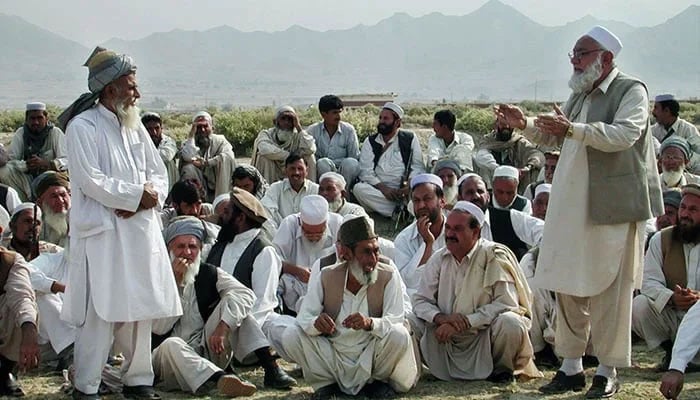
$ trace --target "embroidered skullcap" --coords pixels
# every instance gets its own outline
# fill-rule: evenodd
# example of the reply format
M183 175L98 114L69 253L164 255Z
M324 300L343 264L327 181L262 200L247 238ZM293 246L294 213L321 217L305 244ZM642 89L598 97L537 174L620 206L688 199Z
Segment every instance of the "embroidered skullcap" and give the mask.
M388 109L392 111L397 115L399 119L403 119L404 114L404 110L397 104L393 102L387 102L383 105L382 109Z
M547 183L541 183L536 187L535 192L535 199L539 194L544 193L551 193L551 191L552 185Z
M45 103L39 102L31 102L26 104L26 111L46 111L47 108Z
M252 194L238 187L233 187L230 193L230 201L248 217L257 222L263 224L268 218L268 214L261 202Z
M673 147L677 148L682 151L684 155L686 160L690 160L690 148L689 144L686 139L677 135L672 135L661 143L659 152L661 155L666 148Z
M31 187L34 198L37 199L43 195L50 187L57 186L62 186L70 190L70 183L66 174L62 172L50 171L45 171L32 180Z
M351 247L360 242L378 237L374 230L374 228L368 217L364 216L359 216L345 220L341 225L338 231L337 237L339 242L344 246Z
M471 202L467 201L458 201L453 207L452 211L459 210L470 214L476 218L480 226L482 225L485 219L485 215L483 211L478 206Z
M296 115L295 109L292 107L288 105L283 105L276 109L275 114L275 119L279 118L282 114L286 112L290 112Z
M502 177L516 179L514 180L519 181L519 170L514 167L505 165L501 165L494 170L493 178Z
M433 184L437 186L441 189L443 188L443 183L441 178L436 175L428 173L422 173L415 176L411 179L410 186L412 190L418 185L425 183L429 183Z
M195 123L198 119L203 118L205 119L211 124L213 120L211 115L208 112L204 111L199 111L194 115L192 119L192 123Z
M660 94L662 95L657 95L655 98L655 102L673 101L676 100L674 95L672 94Z
M663 192L663 201L664 205L669 205L674 207L679 208L681 200L681 192L675 189L671 189Z
M619 38L614 34L604 27L598 25L594 27L585 35L593 39L601 45L605 49L610 51L615 58L619 53L623 47L621 42Z
M339 186L341 190L344 190L347 184L345 179L341 174L334 172L330 171L325 173L321 175L319 179L319 183L326 179L331 179L335 184Z
M436 174L441 170L447 168L448 168L454 171L455 175L458 176L462 173L461 168L457 162L453 160L449 159L445 159L437 162L433 168L433 172Z
M319 225L325 223L328 217L328 203L326 199L319 195L307 195L300 200L300 214L302 222L309 225Z
M172 219L168 226L163 233L164 239L167 245L174 239L179 236L186 235L194 235L200 242L203 240L205 232L203 221L193 216L180 216Z

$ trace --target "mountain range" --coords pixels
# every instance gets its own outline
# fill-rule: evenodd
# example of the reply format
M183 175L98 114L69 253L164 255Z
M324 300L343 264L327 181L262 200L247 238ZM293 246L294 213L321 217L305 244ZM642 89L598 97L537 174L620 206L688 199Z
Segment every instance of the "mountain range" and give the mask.
M418 18L400 12L372 26L359 25L350 29L317 32L295 25L281 32L243 32L226 25L203 31L176 30L153 34L138 40L112 39L99 45L133 56L138 66L138 78L145 104L158 98L178 107L190 108L213 104L247 106L287 103L310 104L326 93L361 93L396 92L400 102L562 100L568 95L567 81L572 71L567 55L577 38L597 23L606 26L621 38L624 47L616 62L623 71L639 77L647 83L651 95L670 92L681 98L696 98L700 92L700 6L691 6L664 23L651 27L635 27L621 22L600 20L588 15L567 24L553 27L540 25L510 6L495 0L491 0L475 11L463 16L448 16L436 12ZM7 39L0 42L0 108L21 108L26 101L40 100L64 107L86 89L87 68L80 67L92 50L17 17L0 14L0 34Z

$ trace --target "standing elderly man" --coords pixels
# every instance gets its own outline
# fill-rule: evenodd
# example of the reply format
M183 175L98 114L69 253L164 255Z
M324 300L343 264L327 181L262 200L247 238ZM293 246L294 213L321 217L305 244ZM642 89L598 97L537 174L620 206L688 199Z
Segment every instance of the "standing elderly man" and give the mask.
M641 293L633 299L632 326L635 333L645 340L650 350L660 347L665 351L665 355L657 370L668 371L673 344L676 339L676 333L689 308L693 306L700 298L700 262L695 254L700 250L700 217L696 210L700 209L700 184L690 184L683 187L681 203L678 212L678 224L663 229L652 237L645 257L644 272Z
M673 95L669 94L656 95L652 113L657 122L651 128L652 135L661 143L670 138L675 137L682 138L687 141L689 148L689 171L694 174L700 174L700 134L696 126L689 122L679 118L680 105Z
M360 159L360 182L355 185L353 192L360 205L369 211L374 211L386 217L391 217L397 209L407 202L409 193L408 183L412 177L424 171L422 154L420 144L416 135L412 132L400 129L404 111L398 104L387 102L381 109L377 126L377 133L369 136L363 143Z
M42 227L39 239L63 247L67 247L68 241L68 215L71 205L70 184L65 174L52 171L47 171L37 177L32 183L32 189L36 199L36 203L42 211Z
M163 128L161 116L154 112L147 112L142 115L141 119L142 123L148 132L150 137L158 151L166 167L168 174L169 190L179 180L180 176L178 169L176 157L178 153L177 143L174 139L167 135L163 135Z
M434 134L429 137L428 144L427 169L437 173L435 167L437 162L441 160L451 160L458 163L460 170L456 173L458 177L464 173L473 171L472 159L474 148L474 141L470 134L462 132L455 131L456 117L452 111L448 110L441 110L434 113L433 128Z
M342 100L334 95L325 95L319 101L318 108L323 120L310 126L306 130L314 139L317 148L315 152L317 175L320 176L327 172L339 172L348 184L343 190L350 190L350 185L352 185L359 174L359 160L360 152L357 134L354 126L341 120L341 116L344 106Z
M31 190L30 183L37 176L46 170L61 171L67 171L67 159L65 141L65 137L62 130L49 122L49 116L45 104L36 102L27 104L25 114L25 124L16 131L12 139L9 150L9 160L6 165L0 168L0 181L16 189L22 201L29 201L31 197Z
M290 106L286 105L277 108L273 121L274 127L260 132L254 142L251 163L263 176L270 184L276 182L284 177L285 161L293 151L302 156L307 167L309 179L316 181L316 159L314 155L316 151L316 145L313 137L302 128L295 110Z
M620 40L605 28L597 26L578 39L570 56L574 72L568 84L573 92L562 111L557 107L555 115L541 115L536 118L526 118L520 109L511 105L500 105L496 110L498 118L512 127L523 130L525 136L545 145L561 145L561 157L556 169L548 213L551 222L546 224L534 285L557 292L558 318L556 337L557 351L564 359L561 368L550 383L539 389L548 394L583 389L586 385L581 361L590 337L594 351L600 362L591 386L587 393L588 398L610 397L619 390L616 367L628 367L631 361L631 318L633 289L640 284L645 221L663 212L659 178L656 169L652 139L648 124L648 100L646 87L642 82L619 71L614 62L622 47Z
M394 241L395 245L395 262L407 288L408 295L412 295L418 288L422 267L434 252L445 246L444 228L445 218L443 211L445 204L442 182L440 178L432 174L424 174L415 175L411 182L411 197L416 221L405 228L397 235Z
M363 207L347 201L346 196L346 190L347 184L345 179L341 174L334 172L327 172L320 176L318 194L327 200L329 207L329 212L336 213L342 216L351 215L367 215Z
M407 392L416 382L418 373L409 331L404 325L404 308L400 276L394 268L379 261L379 246L372 226L367 217L356 217L343 223L338 233L341 255L339 263L323 268L318 279L314 279L297 318L298 324L285 330L284 345L286 353L302 367L306 381L314 388L314 399L328 399L341 394L356 395L361 392L369 398L390 398L397 392Z
M205 201L210 202L217 196L230 191L232 172L236 165L234 152L231 145L225 136L213 133L213 120L210 114L204 111L199 111L193 118L189 137L183 145L181 152L182 158L181 173L180 180L195 179L201 182L205 190Z
M502 245L482 239L480 233L485 216L482 210L473 203L460 200L449 214L445 223L445 246L432 255L423 269L422 278L417 292L413 296L414 312L426 325L420 342L423 359L434 376L442 380L462 380L487 379L497 382L512 382L515 375L522 374L529 377L541 377L534 364L532 348L528 335L531 311L531 292L512 252Z
M680 188L690 183L700 183L700 176L692 174L686 170L690 162L691 152L688 142L683 138L679 136L671 136L661 143L659 156L661 168L661 187L663 191L672 188Z
M310 195L302 199L299 213L290 215L283 220L273 240L273 244L282 262L282 274L280 280L280 291L286 310L291 314L296 314L299 308L300 299L306 294L311 268L315 260L331 252L335 243L338 230L343 220L338 214L328 212L328 203L324 198L318 195Z
M79 399L97 399L101 371L114 343L126 358L122 366L123 393L126 398L153 399L159 398L152 387L154 376L150 358L152 320L182 314L177 289L161 234L158 210L164 202L167 192L167 171L152 141L141 123L136 103L140 96L135 75L136 67L131 57L97 47L87 60L89 93L84 94L63 113L62 119L69 121L66 136L74 198L70 221L71 243L69 275L61 317L79 327L75 345L75 376L73 397Z

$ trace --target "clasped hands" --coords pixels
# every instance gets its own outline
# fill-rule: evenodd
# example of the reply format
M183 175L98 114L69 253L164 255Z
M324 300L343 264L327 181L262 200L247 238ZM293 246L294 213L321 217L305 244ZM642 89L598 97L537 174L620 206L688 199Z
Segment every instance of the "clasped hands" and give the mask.
M458 313L449 314L449 315L440 313L435 316L433 320L434 324L438 326L435 331L435 335L439 343L445 343L450 341L454 335L465 332L472 327L468 319L465 315Z
M123 218L129 218L136 214L136 212L143 210L152 208L158 205L158 194L154 187L152 183L146 182L144 185L144 189L141 197L139 205L136 211L131 211L119 209L115 210L116 216Z
M342 326L349 329L358 330L363 330L370 331L373 327L372 319L363 315L360 313L354 313L346 317L342 322ZM320 332L325 335L333 335L337 332L335 321L326 313L321 313L314 323L314 327Z

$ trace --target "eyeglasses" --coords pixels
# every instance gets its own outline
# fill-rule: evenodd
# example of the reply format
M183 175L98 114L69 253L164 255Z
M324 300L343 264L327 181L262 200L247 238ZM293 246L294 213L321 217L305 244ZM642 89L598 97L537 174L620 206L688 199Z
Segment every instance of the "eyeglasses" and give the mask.
M593 49L591 50L575 50L571 52L568 53L568 58L569 56L570 60L575 60L573 59L579 60L584 56L591 53L602 51L604 51L604 49Z
M669 161L673 161L680 162L685 161L685 158L683 156L679 156L666 154L664 155L662 155L661 158L663 160Z

